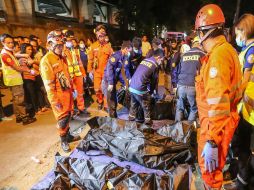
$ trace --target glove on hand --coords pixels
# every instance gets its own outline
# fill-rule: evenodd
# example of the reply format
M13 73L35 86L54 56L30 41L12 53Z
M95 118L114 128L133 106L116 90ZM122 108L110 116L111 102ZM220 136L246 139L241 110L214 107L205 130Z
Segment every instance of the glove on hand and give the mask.
M113 89L113 85L108 85L107 91L108 90L110 93Z
M212 146L212 144L208 142L207 141L202 152L201 157L205 158L204 159L205 164L205 168L206 172L208 170L211 174L211 172L215 171L218 166L218 147L216 146Z

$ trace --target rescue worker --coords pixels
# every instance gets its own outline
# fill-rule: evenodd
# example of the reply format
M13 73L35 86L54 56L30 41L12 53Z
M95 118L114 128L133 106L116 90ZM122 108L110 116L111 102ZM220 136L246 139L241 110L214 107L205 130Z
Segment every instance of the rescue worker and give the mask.
M68 65L68 69L73 85L74 89L77 93L77 99L76 97L78 111L73 110L75 111L74 116L76 115L85 114L89 114L85 109L85 104L83 94L84 94L84 90L83 86L84 78L86 75L80 56L79 49L74 47L78 47L77 43L73 45L74 37L74 32L70 30L65 31L64 29L63 34L66 40L65 45L64 54L66 58Z
M94 80L94 88L96 95L99 110L103 109L103 103L104 101L104 107L107 107L106 99L103 100L103 96L101 87L104 74L104 71L109 58L113 52L113 51L110 44L105 41L106 32L106 28L102 25L98 25L95 29L95 33L97 38L97 41L93 43L90 47L90 49L88 52L88 63L87 72L89 73L89 77Z
M188 114L188 120L190 123L196 120L198 110L197 109L196 100L195 81L195 77L199 71L201 67L200 59L206 54L200 49L200 45L199 43L200 39L196 36L193 41L193 44L191 50L183 54L178 69L178 75L177 92L178 100L177 98L176 115L175 120L178 121L182 121L184 118L184 114L187 109L186 108L186 102L190 106L190 110Z
M135 72L138 66L142 60L141 42L141 39L136 37L134 37L132 41L133 49L132 47L132 52L130 54L129 60L128 64L124 64L125 72L129 83L131 79L131 78Z
M151 48L152 48L150 43L148 42L147 37L145 34L142 38L142 47L141 45L142 51L142 55L144 59L147 55L147 54Z
M176 40L173 40L171 45L172 47L172 52L170 58L171 75L171 87L169 87L171 90L171 94L173 90L171 89L176 89L177 83L177 69L179 62L180 64L181 54L179 49L179 45L178 47Z
M254 184L253 180L254 176L254 114L254 103L254 66L253 68L254 60L254 15L250 14L244 14L235 24L236 44L243 49L242 50L239 56L241 67L243 74L242 86L243 90L243 96L242 103L238 106L240 106L240 121L233 138L231 144L234 156L238 157L238 172L237 179L234 183L229 185L225 185L227 189L236 189L240 190L249 189L254 189Z
M71 117L71 113L73 105L72 92L72 88L71 79L68 70L68 65L66 59L62 56L64 45L62 41L62 34L61 30L54 30L49 33L47 37L47 42L49 45L50 50L42 59L40 65L40 70L41 76L47 92L48 99L50 103L55 117L57 121L57 125L61 141L61 146L64 152L70 152L69 142L79 140L80 138L79 136L75 137L70 134L69 129L69 124Z
M125 88L125 82L124 77L122 73L124 72L123 70L124 64L128 64L128 60L130 53L132 50L131 42L129 41L124 41L122 45L120 50L112 54L109 60L104 72L103 87L107 92L103 93L107 95L108 108L109 116L113 118L117 118L117 114L116 110L117 106L116 89L117 82L120 81L122 85L123 88Z
M2 34L0 38L0 40L3 46L3 48L1 51L1 57L2 69L3 79L5 86L9 87L12 93L13 99L13 107L14 113L16 117L16 123L21 123L21 121L23 125L26 125L32 123L36 121L36 118L28 116L26 113L24 101L24 91L23 86L22 73L25 72L29 73L33 75L35 74L34 70L30 70L26 65L26 63L24 59L23 59L19 62L15 56L13 51L14 47L14 43L13 39L10 35L6 34Z
M148 58L152 56L154 51L156 51L158 49L162 49L162 40L161 40L158 38L154 38L152 41L152 49L149 50L146 56L146 58Z
M223 29L225 21L224 15L220 7L214 4L208 4L200 9L196 17L195 28L199 37L204 50L208 53L202 60L202 64L200 73L196 78L196 97L200 122L200 136L198 140L198 160L204 182L205 189L218 189L222 188L223 176L222 170L225 164L228 148L236 128L239 121L239 116L237 112L237 105L241 97L241 90L240 86L241 82L241 74L239 61L237 53L234 49L226 40Z
M144 114L145 124L150 125L152 124L151 115L151 95L153 94L157 87L158 83L159 69L159 64L160 66L164 57L163 52L161 49L156 49L158 50L154 51L153 56L145 59L141 62L136 71L131 79L129 90L131 94L131 104L129 116L129 120L133 121L137 118L137 114L139 106L141 106L143 110Z

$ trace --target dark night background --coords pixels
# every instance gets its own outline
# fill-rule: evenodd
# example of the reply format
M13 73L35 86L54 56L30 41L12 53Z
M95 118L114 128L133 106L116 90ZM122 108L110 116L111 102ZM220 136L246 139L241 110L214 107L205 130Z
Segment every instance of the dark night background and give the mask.
M139 35L142 34L146 34L149 36L153 36L155 29L162 30L161 26L166 26L168 31L184 31L189 32L193 29L195 21L195 17L198 11L202 6L206 4L213 3L218 4L222 9L225 15L226 19L226 27L232 27L234 20L237 7L237 1L240 1L239 17L244 13L250 13L254 14L254 0L108 0L108 2L115 4L120 10L117 16L117 18L123 31L127 31L128 27L128 24L131 25L135 24L135 34Z

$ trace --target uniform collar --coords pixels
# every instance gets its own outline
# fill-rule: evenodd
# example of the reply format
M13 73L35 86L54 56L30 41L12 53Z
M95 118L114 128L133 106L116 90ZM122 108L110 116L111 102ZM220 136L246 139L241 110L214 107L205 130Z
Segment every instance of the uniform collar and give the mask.
M216 40L214 44L215 44L211 49L210 53L208 54L211 54L214 50L215 49L219 46L226 42L227 42L225 36L219 36L215 38L217 39Z
M243 47L242 50L243 51L252 45L253 45L254 41L252 42L246 46Z

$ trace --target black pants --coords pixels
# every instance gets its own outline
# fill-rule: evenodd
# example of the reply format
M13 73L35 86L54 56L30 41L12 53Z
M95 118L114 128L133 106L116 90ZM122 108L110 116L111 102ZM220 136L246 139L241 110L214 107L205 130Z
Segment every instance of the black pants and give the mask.
M251 134L253 133L254 127L244 119L242 115L241 116L240 121L237 129L236 130L231 143L231 147L235 157L238 157L238 175L237 177L241 184L248 184L248 185L251 190L250 186L254 188L253 183L251 183L251 181L254 176L254 156L251 152Z
M133 118L138 118L139 112L142 112L143 110L145 122L150 122L151 120L151 95L148 93L141 96L133 93L131 93L131 104L129 116ZM142 110L139 109L141 106Z
M30 116L34 114L34 113L38 111L39 107L38 100L36 93L36 84L34 80L24 79L25 98L26 108L29 113Z
M38 99L38 104L40 108L46 107L50 107L50 104L47 97L47 93L43 83L42 79L40 75L36 76L35 85L36 83L36 92Z
M116 91L116 87L114 84L114 87L112 91L108 91L107 89L107 102L108 106L109 116L113 118L117 118L117 111L116 113L117 105L117 96Z

